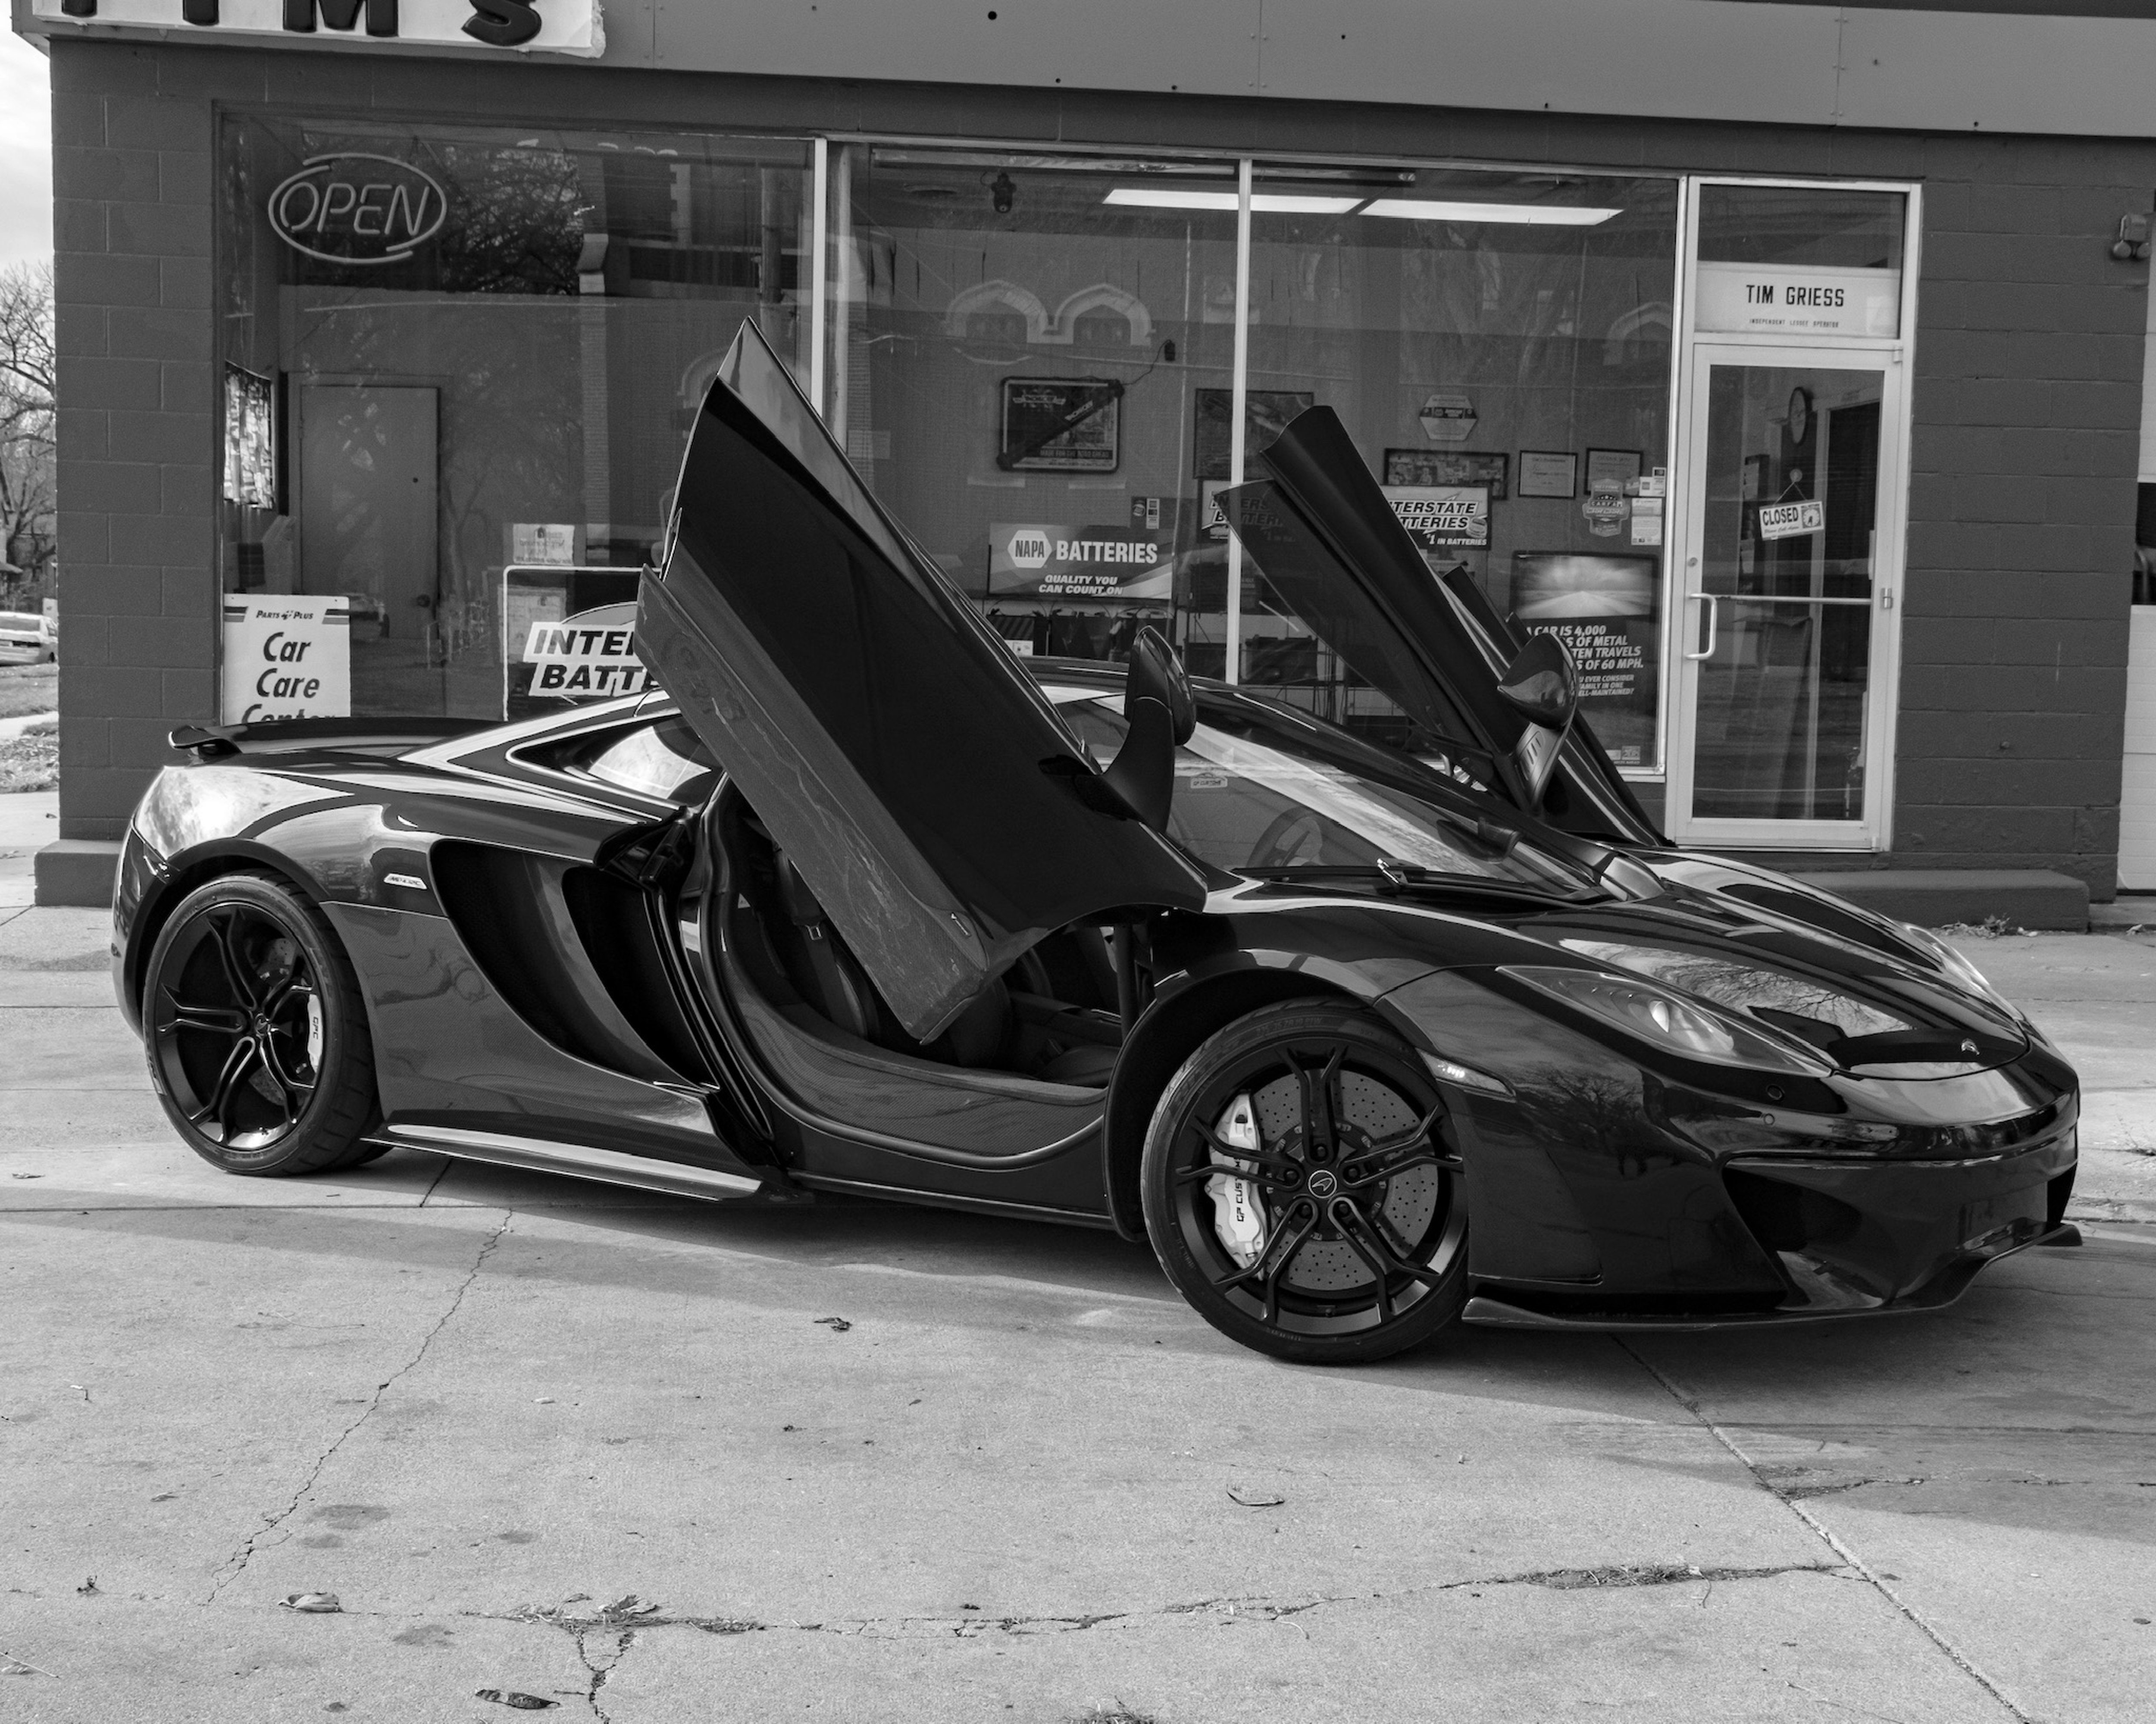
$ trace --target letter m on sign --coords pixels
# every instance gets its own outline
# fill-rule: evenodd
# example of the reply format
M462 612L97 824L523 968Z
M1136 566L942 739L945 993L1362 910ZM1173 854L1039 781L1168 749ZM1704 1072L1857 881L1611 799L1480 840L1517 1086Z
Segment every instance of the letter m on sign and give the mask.
M398 34L398 0L283 0L282 26L286 32L314 33L318 9L321 21L333 29L348 32L353 28L363 3L366 14L366 33L372 37L393 38Z

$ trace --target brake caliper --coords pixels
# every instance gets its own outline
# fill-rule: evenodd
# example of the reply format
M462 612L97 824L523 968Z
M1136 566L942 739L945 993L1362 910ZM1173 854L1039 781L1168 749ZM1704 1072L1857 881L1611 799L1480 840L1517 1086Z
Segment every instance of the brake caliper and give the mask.
M1234 1171L1214 1173L1206 1182L1206 1191L1214 1203L1215 1233L1239 1267L1246 1268L1255 1263L1265 1249L1269 1227L1258 1184L1246 1175L1255 1173L1255 1164L1238 1161L1215 1150L1212 1158L1216 1166ZM1251 1097L1245 1092L1235 1096L1215 1128L1218 1138L1234 1147L1258 1151L1260 1144Z

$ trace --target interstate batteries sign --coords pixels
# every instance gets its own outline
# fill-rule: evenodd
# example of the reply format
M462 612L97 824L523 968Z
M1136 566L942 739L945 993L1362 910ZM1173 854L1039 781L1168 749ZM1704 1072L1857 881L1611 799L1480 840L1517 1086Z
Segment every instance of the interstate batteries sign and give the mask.
M1074 525L1055 523L993 523L989 530L988 593L993 596L1022 596L1166 602L1173 598L1173 552L1163 533L1120 525Z
M1486 546L1489 541L1490 486L1478 485L1388 485L1382 488L1397 517L1420 550L1431 551L1444 547Z
M152 29L168 33L170 39L277 37L290 41L402 41L440 47L480 47L597 58L605 49L600 0L33 0L31 12L38 20L93 34L107 30Z

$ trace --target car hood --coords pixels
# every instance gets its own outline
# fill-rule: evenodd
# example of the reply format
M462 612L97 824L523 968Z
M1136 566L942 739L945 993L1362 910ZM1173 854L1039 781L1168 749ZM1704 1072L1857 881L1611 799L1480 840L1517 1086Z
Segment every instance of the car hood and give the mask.
M1578 962L1607 972L1641 976L1819 1049L1851 1075L1908 1080L1960 1075L2008 1063L2027 1053L2032 1032L2025 1019L1948 951L1943 958L1922 936L1773 874L1715 859L1668 854L1643 858L1666 888L1660 897L1565 909L1523 921L1519 931Z

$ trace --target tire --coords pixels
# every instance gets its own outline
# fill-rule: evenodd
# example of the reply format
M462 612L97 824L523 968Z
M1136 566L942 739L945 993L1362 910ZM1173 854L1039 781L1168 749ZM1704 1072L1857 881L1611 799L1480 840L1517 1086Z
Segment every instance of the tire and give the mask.
M1319 1365L1379 1360L1424 1342L1456 1319L1467 1298L1467 1219L1464 1185L1438 1089L1411 1049L1367 1013L1332 1001L1295 1000L1266 1007L1231 1024L1204 1043L1179 1069L1155 1107L1139 1172L1148 1235L1166 1275L1200 1316L1229 1338L1277 1358ZM1248 1096L1259 1149L1247 1160L1220 1140L1242 1098ZM1240 1256L1222 1234L1236 1208L1263 1216L1261 1244L1244 1233ZM1239 1192L1217 1172L1231 1154L1255 1178Z
M326 918L293 886L270 875L252 871L219 876L183 899L158 934L146 968L141 1018L151 1081L169 1120L193 1151L224 1172L253 1177L283 1177L350 1168L383 1152L364 1138L378 1117L369 1029L352 965Z

